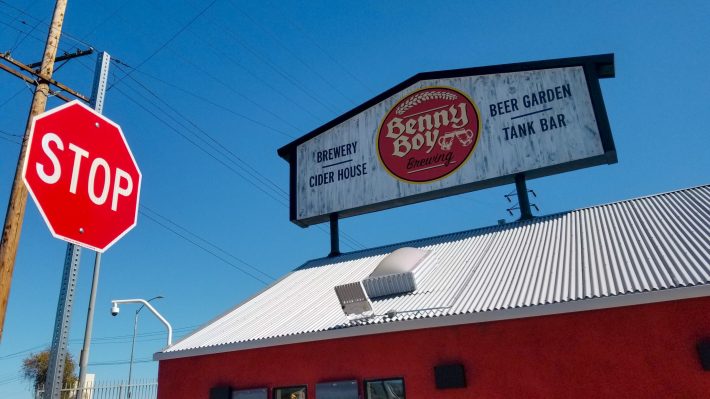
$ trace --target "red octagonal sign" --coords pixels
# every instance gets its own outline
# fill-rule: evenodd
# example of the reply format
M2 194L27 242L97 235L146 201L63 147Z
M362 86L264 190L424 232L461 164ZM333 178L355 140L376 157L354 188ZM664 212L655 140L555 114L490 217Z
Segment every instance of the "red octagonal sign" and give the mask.
M32 123L23 172L23 179L52 233L56 237L100 252L104 251L136 225L141 179L141 174L119 126L78 101L73 101L37 116Z

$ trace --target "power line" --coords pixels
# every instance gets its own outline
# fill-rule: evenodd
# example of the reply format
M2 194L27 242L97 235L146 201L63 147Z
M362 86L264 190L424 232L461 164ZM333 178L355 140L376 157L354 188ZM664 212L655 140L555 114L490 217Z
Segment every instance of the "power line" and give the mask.
M231 84L217 77L213 74L197 65L188 59L179 54L177 54L182 61L187 63L216 82L229 88L231 92L237 95L246 101L266 112L270 115L288 125L294 129L299 131L299 128L264 106L257 103L231 86ZM288 138L292 139L295 137L282 131L273 129Z
M0 356L0 360L5 360L15 358L34 351L46 349L50 344L46 343L44 344L38 345L19 351L6 355ZM92 344L101 343L105 343L111 341L121 340L122 341L117 343L127 343L132 339L133 335L120 335L116 336L94 337L92 340ZM159 335L164 335L166 331L162 330L160 331L155 331L143 333L139 333L135 336L139 339L146 337L153 337ZM174 333L191 331L200 326L198 325L191 325L193 326L180 327L173 330ZM83 338L78 338L72 339L68 342L75 344L83 342ZM138 341L141 342L146 342L154 340L152 338L145 341ZM161 336L156 339L163 339ZM125 342L122 340L127 339Z
M142 215L157 224L170 231L174 234L182 238L197 247L210 254L216 258L220 260L226 264L262 283L265 285L269 285L270 283L259 277L247 271L216 253L179 232L167 225L159 221L155 218L142 211L139 211ZM247 262L241 261L245 264Z
M2 136L0 136L0 140L6 141L17 145L22 144L19 141Z
M230 35L234 42L235 42L254 56L268 66L288 82L298 89L314 101L333 113L338 113L338 111L326 103L325 103L315 96L308 90L290 74L279 67L257 51L252 48L239 38L240 35L229 27L223 24L220 24L220 28L226 30Z
M180 117L185 120L197 129L213 143L220 148L216 150L225 156L224 150L234 159L252 171L244 171L252 177L269 182L279 195L283 197L282 199L275 197L263 188L263 186L248 179L243 174L231 167L198 144L193 140L186 136L173 126L138 102L120 89L118 91L145 111L185 139L190 143L227 168L236 174L241 177L268 196L287 207L288 193L267 177L263 175L250 165L244 161L208 133L182 114L169 105L159 96L132 76L125 74L123 78L128 77L161 102ZM346 233L341 231L345 244L354 249L361 248L365 248L365 246ZM330 234L321 226L317 226L317 228L327 234ZM176 122L184 129L189 130L182 123ZM154 105L155 103L146 99L139 93L137 93L147 101ZM161 108L158 109L167 115L167 111ZM210 148L215 149L214 145L206 143ZM119 65L125 65L124 63L118 62ZM81 64L88 69L87 65Z
M10 378L4 380L0 380L0 385L6 385L10 383L21 381L24 378L21 376L18 376Z
M118 14L118 12L124 8L129 2L130 1L124 1L108 16L102 20L86 33L83 35L86 37L90 36L93 33L100 27L104 25L105 23Z
M49 27L49 22L42 22L42 20L23 10L10 4L3 0L0 0L0 4L2 4L10 8L20 12L22 14L36 21L38 21L43 25ZM60 37L65 37L74 41L82 45L89 47L94 47L82 40L72 35L67 32L63 32ZM49 44L59 49L58 42L57 45ZM37 37L31 36L34 38L43 42L44 44L44 40L35 38ZM17 18L14 19L17 20Z
M236 174L244 178L244 176L208 151L206 150L166 121L153 112L148 109L119 88L117 88L118 92L122 94L128 99L155 118L212 158ZM207 252L228 264L240 270L238 266L232 264L213 252L196 243L183 235L166 226L143 212L143 215L147 217L159 225L170 231L201 249ZM275 197L263 188L247 179L244 180L251 183L253 186L284 206L288 207L288 204L281 199ZM357 247L364 248L365 246L361 244L345 233L341 231L341 233L347 241L354 243L356 245L345 243L353 249L357 249ZM328 234L322 226L317 226L318 229ZM256 279L266 284L268 284L257 277ZM242 270L246 274L254 277L249 273Z
M301 105L301 101L295 99L276 88L266 80L257 75L257 74L240 62L237 58L230 54L221 50L212 44L212 40L203 40L205 46L211 50L215 54L230 61L234 65L240 68L256 80L273 91L275 93L289 101L293 105L301 110L310 117L314 121L319 122L323 118L318 116L305 106Z
M285 199L288 199L288 193L276 183L253 167L237 155L213 136L173 107L170 106L167 102L148 87L135 79L134 77L130 77L135 83L148 92L157 100L167 107L180 118L184 120L201 133L207 140L201 138L202 142L221 153L224 156L238 162L235 166L244 166L250 170L243 170L253 178L258 179L257 181L267 181L271 186L271 188L279 194L283 195ZM184 125L179 124L184 128L189 131ZM168 113L161 109L166 114Z
M11 47L10 52L13 52L18 46L22 44L27 37L43 22L39 19L35 24L22 38L18 38L15 42ZM24 21L20 21L21 23L26 24L26 22Z
M218 162L256 188L271 198L285 206L287 206L288 194L270 179L260 173L209 134L173 108L166 104L170 109L203 133L213 144L211 144L200 137L201 141L227 158L232 160L235 166L239 166L234 160L240 161L242 165L247 166L250 170L242 169L238 170L229 165L209 151L171 125L165 120L154 113L119 89L117 90L123 95L167 126L194 146L202 151L210 157ZM263 185L259 184L261 180L265 180L272 185L271 191L267 191ZM149 89L141 84L142 87L147 90L160 101L164 103L162 99ZM258 180L256 183L245 176L245 173ZM185 130L190 131L185 125L178 121L177 123ZM136 92L140 96L142 96L145 100L155 104ZM159 108L163 113L168 114L165 110ZM231 158L223 153L226 151L231 157ZM131 79L135 80L132 76Z
M30 34L30 32L12 25L11 24L4 21L0 21L0 24L4 25L5 29L9 28L14 30L18 32L20 35L25 34L29 37L39 42L43 42L43 40L35 36Z
M132 361L128 360L109 360L111 361L91 362L87 365L92 366L112 366L117 365L128 364ZM133 364L142 363L149 363L155 361L151 358L142 358L138 359L134 359L132 362Z
M117 88L118 92L122 94L162 123L193 145L237 175L243 178L253 186L282 205L288 207L287 199L288 195L285 191L279 188L273 182L271 183L280 190L280 194L286 198L278 198L265 189L260 185L255 183L248 179L241 173L223 161L188 137L155 113L151 111L124 92L119 88ZM347 246L350 241L349 246L354 249L361 248L365 248L365 246L358 242L352 237L341 231ZM221 259L220 257L210 251L205 249L188 239L165 226L164 227L172 232L184 238L188 241L217 257ZM329 233L321 226L316 227L327 234ZM150 219L151 216L143 214ZM156 220L152 220L159 224ZM186 126L182 125L183 129ZM253 167L249 166L254 171ZM242 161L246 166L246 163Z
M246 12L246 11L236 7L231 1L226 2L235 10L243 15L248 19L263 32L270 36L275 42L289 54L324 82L331 88L352 104L357 104L354 100L348 96L320 73L307 63L296 53L291 50L272 32L266 29Z
M137 70L138 73L146 76L167 86L180 91L207 104L211 105L224 111L228 112L241 118L245 117L244 115L230 108L211 100L206 97L186 89L185 87L170 82L164 79L143 71ZM287 133L272 127L265 127L276 131L281 134L290 138L294 137ZM116 59L112 59L116 63L124 66L128 65ZM298 130L302 130L294 126L289 123L288 124ZM253 120L246 119L251 122Z
M198 19L215 4L217 0L214 0L210 3L189 21L185 24L165 42L155 50L146 58L135 67L127 73L117 81L107 88L107 91L131 74L132 74L135 69L138 69L144 65L149 61L169 44L190 26Z
M271 126L265 124L257 120L245 115L238 113L235 111L229 111L237 116L254 124L261 127L281 134L287 137L292 138L294 137L289 134ZM127 73L123 76L130 78L139 85L148 91L162 102L166 102L162 98L154 94L154 92L138 81L132 76ZM117 65L121 71L125 73L125 70L121 67L127 64L120 62L122 63L117 63ZM132 70L136 70L135 68L129 67Z
M182 114L171 108L175 112L208 137L221 148L225 150L244 165L251 169L254 172L244 171L253 177L256 174L261 179L268 181L275 188L277 193L283 197L283 201L275 197L268 192L264 190L263 186L248 179L244 175L228 165L221 160L187 137L164 120L141 105L129 97L129 99L141 107L167 126L201 150L239 176L243 178L254 187L266 194L284 206L288 207L287 201L288 199L288 193L268 178L260 173L254 168L244 161L201 128L192 122ZM361 248L365 248L365 246L346 233L341 231L345 244L354 249ZM327 234L330 234L325 228L319 225L317 228ZM159 101L164 102L161 98L151 91L151 92ZM184 125L178 122L183 129L187 129ZM124 96L127 94L119 90ZM163 112L166 113L162 108L158 108ZM132 76L131 80L136 80ZM144 85L140 85L148 90ZM210 145L213 149L215 147Z
M286 15L282 13L281 15L289 24L296 29L317 48L333 62L337 65L343 70L352 78L368 91L368 92L372 93L375 91L355 75L347 68L340 62L328 52L301 27L295 22ZM280 8L272 4L269 8L271 10L276 10Z
M270 192L255 184L250 180L245 178L241 172L225 162L200 145L192 139L166 121L165 119L160 117L119 88L115 88L118 92L152 116L193 145L208 156L216 161L238 176L243 177L246 181L251 183L252 185L263 193L276 201L285 205L284 199L276 197Z
M153 214L186 233L189 234L198 240L206 244L220 252L244 265L271 280L276 280L276 277L273 276L250 264L208 240L192 232L183 226L182 226L166 217L160 214L154 210L144 205L141 205L144 211L147 211Z

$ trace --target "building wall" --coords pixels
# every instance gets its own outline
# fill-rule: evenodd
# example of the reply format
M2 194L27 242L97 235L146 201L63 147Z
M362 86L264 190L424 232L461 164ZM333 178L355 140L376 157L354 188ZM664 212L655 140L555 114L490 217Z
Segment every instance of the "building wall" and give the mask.
M710 373L702 370L695 347L699 338L710 337L710 297L660 303L547 316L338 339L160 361L158 399L208 399L211 386L225 384L237 388L277 387L308 384L308 398L315 398L315 384L319 382L356 379L362 384L363 379L404 376L407 398L663 398L710 398ZM433 366L447 363L461 363L465 367L468 387L445 390L435 389Z

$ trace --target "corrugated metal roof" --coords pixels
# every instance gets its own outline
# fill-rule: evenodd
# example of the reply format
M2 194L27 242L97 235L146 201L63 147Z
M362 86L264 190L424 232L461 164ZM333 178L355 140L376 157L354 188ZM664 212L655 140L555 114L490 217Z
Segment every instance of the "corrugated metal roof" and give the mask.
M365 279L386 255L405 245L434 251L414 272L418 288L412 293L372 300L375 317L358 323L368 325L398 325L396 329L406 329L407 320L430 318L445 320L456 315L477 314L530 307L544 307L549 304L573 302L638 293L647 293L708 284L710 280L710 185L593 207L507 224L429 238L312 261L295 270L254 297L221 316L156 356L160 359L215 352L242 347L268 346L277 342L280 337L299 336L302 341L312 340L320 332L355 328L342 311L333 287Z

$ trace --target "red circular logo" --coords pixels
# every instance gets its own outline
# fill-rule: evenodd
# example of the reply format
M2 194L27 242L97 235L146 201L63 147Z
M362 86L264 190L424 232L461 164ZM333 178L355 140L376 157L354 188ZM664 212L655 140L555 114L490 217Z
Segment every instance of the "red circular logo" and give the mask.
M452 88L438 87L429 87L415 92L405 97L396 104L381 122L377 137L377 148L380 161L391 174L397 178L411 183L425 183L445 177L463 165L468 159L477 143L480 129L480 118L476 106L466 95Z

